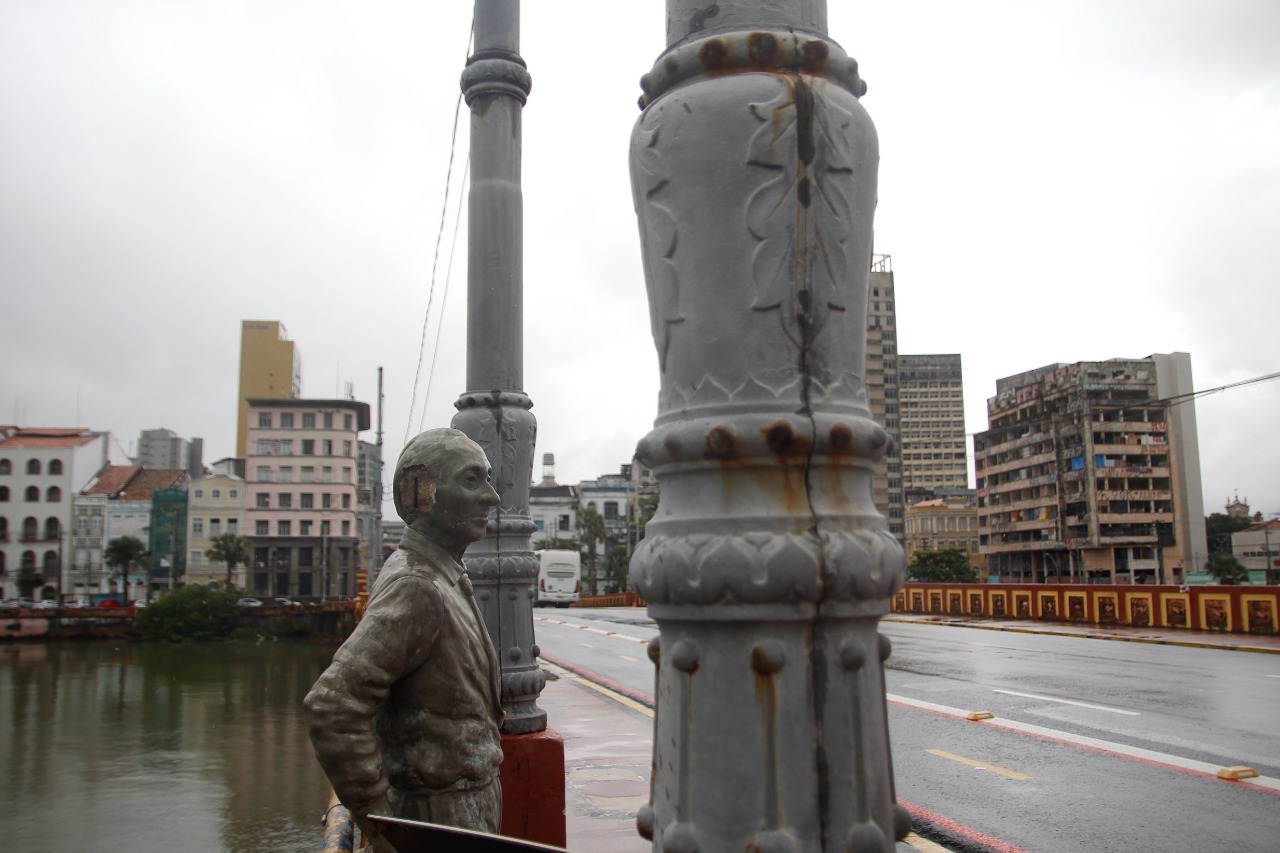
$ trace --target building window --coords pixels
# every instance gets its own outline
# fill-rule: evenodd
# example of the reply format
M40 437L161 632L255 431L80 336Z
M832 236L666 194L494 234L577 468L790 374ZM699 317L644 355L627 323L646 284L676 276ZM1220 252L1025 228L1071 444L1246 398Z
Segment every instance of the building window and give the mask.
M46 519L44 530L44 538L47 540L55 540L59 537L61 530L60 522L57 518L51 517Z
M348 494L342 494L342 509L350 509L351 496Z
M300 496L300 507L306 509L313 508L314 504L314 498L312 493L302 493Z
M221 519L217 518L211 518L210 521L209 534L211 538L221 535L221 527L220 525Z
M36 518L32 517L28 517L24 519L21 537L22 541L34 541L38 539L38 522Z
M0 459L0 475L11 475L11 462L7 459Z
M343 450L343 456L351 457L352 453L352 442L348 440L344 440L342 444Z
M308 536L312 535L312 530L313 522L310 520L300 520L300 527L299 532L301 536Z
M238 498L238 489L230 489L228 493L229 500L234 500Z
M271 428L272 424L272 420L271 413L267 412L260 412L258 415L258 428Z
M312 439L302 439L302 455L315 455L315 441Z
M279 482L284 483L288 483L292 482L292 478L293 468L290 466L282 466L279 470Z
M331 508L331 501L332 495L328 493L324 493L322 496L322 508L326 509Z
M315 468L312 466L303 466L301 469L301 482L305 483L314 482L315 480Z
M46 501L53 503L60 502L61 498L61 492L59 488L55 486L51 486L46 491Z
M328 536L330 533L330 522L327 520L323 520L321 523L321 534L324 536Z
M329 439L325 439L321 441L322 447L321 454L325 456L333 456L333 441Z
M326 429L333 429L333 412L325 412L323 415L323 427Z
M221 491L218 489L213 489L211 493L211 498L218 501L221 497Z
M35 459L32 459L28 461L26 468L26 473L29 475L37 475L41 474L41 464L39 460Z
M350 467L343 467L342 472L343 475L342 480L343 482L348 484L352 482L352 471Z
M266 536L269 532L269 522L265 520L257 520L255 526L255 533L259 536Z
M0 541L8 541L8 522L6 518L0 516Z
M291 520L279 520L277 523L277 535L282 536L287 536L291 535Z
M10 492L8 486L0 486L0 502L8 502L10 499Z
M238 534L238 519L234 518L227 518L227 532L230 534Z
M267 466L258 466L256 470L256 482L270 482L270 468Z
M193 536L201 536L204 532L204 519L201 517L194 517L192 520L192 526L191 528Z
M279 442L280 448L280 455L293 455L294 452L293 447L293 440L286 439Z
M618 516L618 504L614 501L606 501L604 504L604 519L607 521L617 520Z
M570 516L567 514L562 514L558 517L557 528L560 531L568 531L570 528Z
M280 427L283 429L292 429L294 426L294 415L290 412L280 413Z
M315 413L302 413L302 427L305 429L315 429Z
M343 520L341 524L342 536L349 536L351 523L347 520Z
M291 497L293 496L289 493L278 493L278 499L277 506L281 508L291 508L292 504Z
M35 486L29 486L25 492L25 498L26 502L39 502L39 489Z
M352 414L344 414L343 421L344 429L349 431L353 428L352 423L353 425Z
M194 497L197 499L203 499L203 489L195 489L194 492Z
M310 568L314 565L313 548L309 547L300 547L298 550L298 564L300 568Z
M269 508L269 495L266 493L258 493L256 496L256 507L261 508Z
M61 475L63 472L63 466L61 460L54 459L50 461L48 474L53 475Z
M322 471L322 481L328 483L333 481L332 476L332 468L329 466L323 466Z
M257 455L272 455L272 441L267 439L259 439L257 442Z

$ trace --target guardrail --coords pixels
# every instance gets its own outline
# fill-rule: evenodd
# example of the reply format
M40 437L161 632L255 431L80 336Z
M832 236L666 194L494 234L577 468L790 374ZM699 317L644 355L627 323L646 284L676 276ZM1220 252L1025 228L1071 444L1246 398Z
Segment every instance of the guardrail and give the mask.
M638 594L632 591L628 591L623 593L581 596L572 607L588 607L592 608L613 607L642 607L647 604Z

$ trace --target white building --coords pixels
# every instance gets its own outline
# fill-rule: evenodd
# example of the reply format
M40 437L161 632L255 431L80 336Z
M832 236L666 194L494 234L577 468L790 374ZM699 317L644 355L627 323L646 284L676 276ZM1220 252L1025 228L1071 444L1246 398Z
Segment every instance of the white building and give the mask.
M1280 520L1272 520L1255 524L1243 530L1234 532L1231 538L1233 554L1250 573L1250 582L1256 584L1272 584L1280 582Z
M71 526L73 496L111 460L114 446L108 433L76 428L19 428L13 426L0 428L0 598L18 596L18 575L25 567L43 577L42 587L36 592L36 598L48 598L71 589L61 568L67 563L64 534Z

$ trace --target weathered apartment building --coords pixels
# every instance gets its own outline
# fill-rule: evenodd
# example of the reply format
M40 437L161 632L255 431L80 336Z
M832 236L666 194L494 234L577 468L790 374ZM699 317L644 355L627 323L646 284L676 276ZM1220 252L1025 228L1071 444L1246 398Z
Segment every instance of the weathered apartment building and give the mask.
M996 396L988 400L988 429L974 437L980 552L987 556L990 573L1005 581L1083 581L1099 583L1177 583L1202 562L1207 554L1190 358L1185 352L1141 358L1053 365L999 380Z

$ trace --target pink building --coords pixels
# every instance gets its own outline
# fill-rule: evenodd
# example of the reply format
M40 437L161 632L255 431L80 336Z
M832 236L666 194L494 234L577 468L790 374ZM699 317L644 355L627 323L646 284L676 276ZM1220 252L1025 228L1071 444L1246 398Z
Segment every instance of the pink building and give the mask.
M247 401L246 492L246 533L255 547L248 579L250 594L260 597L287 597L319 601L350 598L356 593L355 571L368 561L362 552L357 523L358 433L370 428L370 405L347 399L281 399L251 398Z

